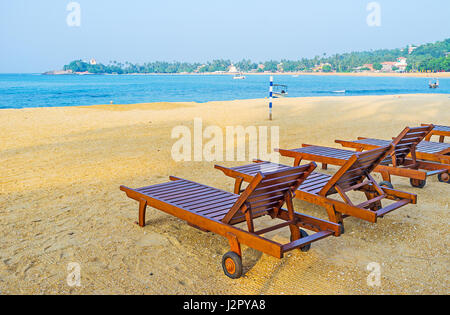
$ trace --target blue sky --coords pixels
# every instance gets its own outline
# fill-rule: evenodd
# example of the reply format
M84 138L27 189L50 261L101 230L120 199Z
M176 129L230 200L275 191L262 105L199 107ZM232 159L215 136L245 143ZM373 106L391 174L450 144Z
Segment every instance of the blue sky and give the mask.
M77 0L81 7L81 27L69 27L66 22L68 0L0 0L0 73L23 72L40 72L61 67L74 59L95 57L99 62L107 63L111 60L137 62L161 60L168 61L205 61L220 58L235 60L249 58L255 61L286 58L295 59L317 55L373 49L403 47L411 43L420 44L450 38L450 0L421 1L415 0L378 0L381 7L381 27L369 27L366 20L370 12L366 11L367 4L373 0L279 0L275 1L257 0L188 0Z

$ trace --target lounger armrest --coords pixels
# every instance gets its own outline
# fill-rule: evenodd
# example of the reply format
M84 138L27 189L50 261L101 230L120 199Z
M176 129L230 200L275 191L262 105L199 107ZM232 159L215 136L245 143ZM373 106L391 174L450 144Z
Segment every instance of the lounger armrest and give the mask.
M127 191L132 189L126 186L122 185L120 186L120 190L126 192Z
M329 231L336 236L340 236L341 232L341 227L339 224L313 217L296 212L294 213L295 217L297 226L306 229L317 232L324 231ZM289 221L288 210L281 208L278 214L279 218L285 221Z
M311 244L311 243L319 240L329 236L333 235L333 231L321 231L319 232L297 240L282 246L281 249L282 253L285 253L292 250Z
M216 164L215 166L214 164L214 168L221 171L226 175L228 176L233 177L232 174L232 170L231 168L219 165Z

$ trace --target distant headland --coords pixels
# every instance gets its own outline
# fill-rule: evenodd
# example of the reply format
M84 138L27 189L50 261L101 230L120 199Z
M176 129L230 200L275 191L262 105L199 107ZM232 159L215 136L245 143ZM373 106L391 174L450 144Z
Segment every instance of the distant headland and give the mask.
M45 72L46 75L80 75L101 74L105 75L168 74L233 74L238 73L259 74L347 74L380 75L442 73L450 73L450 38L446 40L417 46L411 45L404 48L345 53L329 56L325 54L311 58L303 58L299 60L284 60L277 61L273 60L257 63L247 59L234 63L229 60L215 60L205 63L170 62L158 61L141 64L124 63L113 61L106 65L99 63L93 58L89 60L75 60L64 66L62 70Z

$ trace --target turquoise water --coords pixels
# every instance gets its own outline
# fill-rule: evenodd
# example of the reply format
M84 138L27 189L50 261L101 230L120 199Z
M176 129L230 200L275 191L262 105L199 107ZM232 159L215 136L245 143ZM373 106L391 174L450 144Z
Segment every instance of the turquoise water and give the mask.
M243 99L263 98L268 96L269 82L269 76L261 75L247 76L246 80L233 80L232 76L216 75L191 75L105 76L101 75L71 76L50 76L27 74L0 74L0 108L16 108L70 106L108 104L112 101L117 104L152 102L176 102L191 101L200 102ZM428 78L367 77L325 76L303 76L295 77L287 75L274 76L275 83L288 85L288 94L292 97L327 96L381 95L419 93L450 93L450 78L440 79L440 89L432 90L428 88Z

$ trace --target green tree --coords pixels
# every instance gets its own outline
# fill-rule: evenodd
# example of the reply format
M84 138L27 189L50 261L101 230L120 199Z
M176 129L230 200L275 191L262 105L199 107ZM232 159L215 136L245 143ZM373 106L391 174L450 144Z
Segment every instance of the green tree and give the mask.
M374 69L378 71L382 69L384 67L379 63L374 63L373 66Z
M447 55L450 50L450 38L443 41L422 45L409 54L407 49L386 49L347 53L328 56L324 54L311 59L303 58L300 60L281 60L283 71L287 72L304 71L311 71L317 64L328 64L332 67L324 66L323 71L328 72L334 69L338 72L351 72L356 68L361 67L365 64L373 64L374 70L382 70L381 63L387 61L394 61L401 57L407 58L408 65L405 71L450 71L449 66L450 61ZM199 69L200 72L205 72L226 71L231 64L231 60L215 60L208 62L202 67L200 63L173 62L157 61L146 63L141 65L128 62L123 63L116 61L111 62L107 65L99 64L95 65L79 60L75 60L64 66L64 70L71 70L74 72L86 72L102 74L105 73L115 73L119 74L128 73L179 73L184 72L191 73ZM264 70L259 69L257 64L248 59L244 59L235 63L235 65L241 72L258 71L256 72L268 71L277 72L280 61L272 60L264 62Z
M328 73L332 71L332 67L329 65L325 65L322 67L322 71Z

